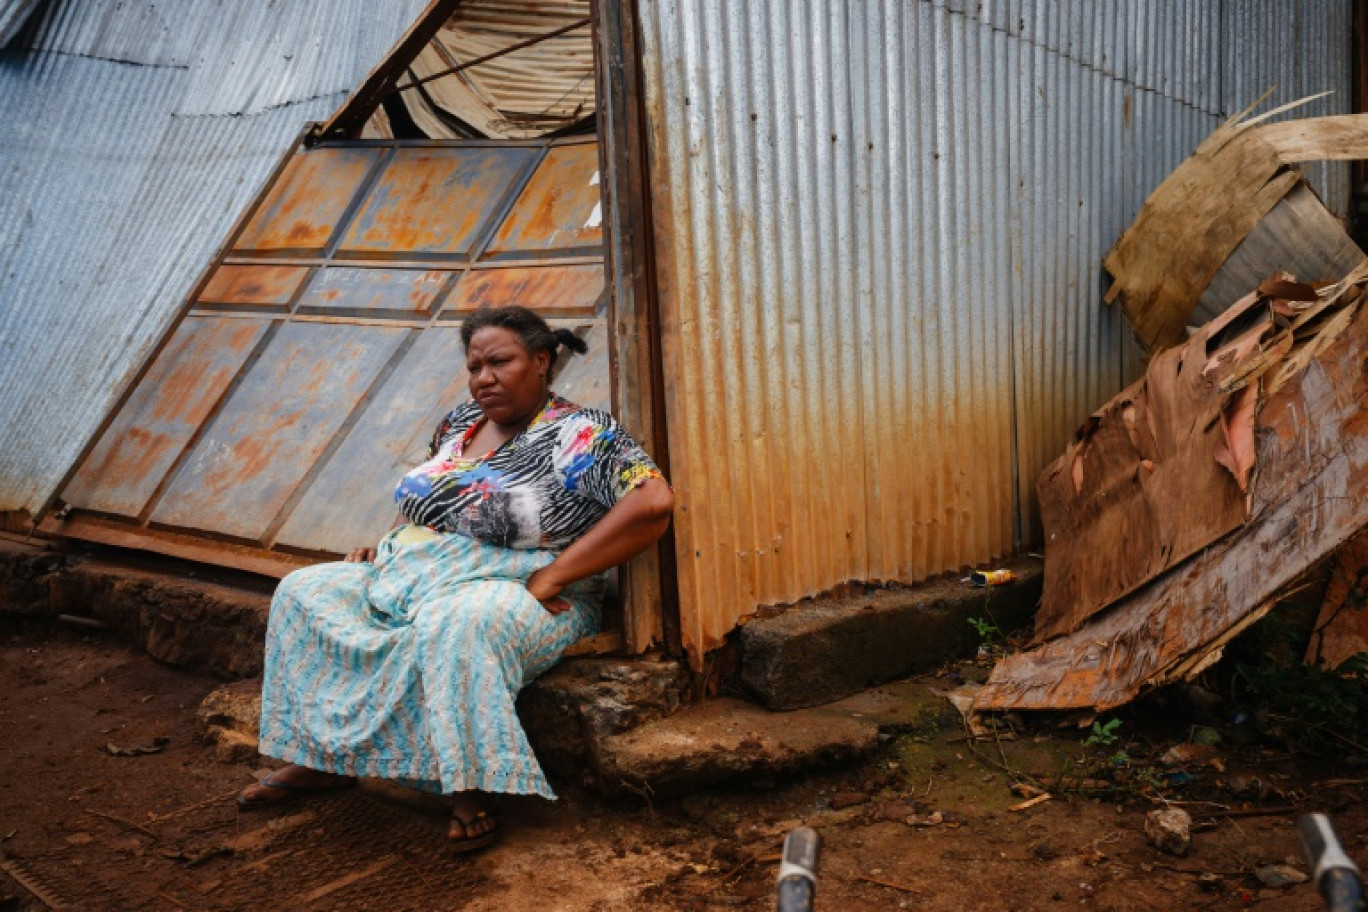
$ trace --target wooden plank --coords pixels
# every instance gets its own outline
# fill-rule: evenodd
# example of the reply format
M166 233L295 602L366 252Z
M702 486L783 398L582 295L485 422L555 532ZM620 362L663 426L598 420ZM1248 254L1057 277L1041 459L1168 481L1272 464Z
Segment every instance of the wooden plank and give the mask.
M1257 127L1252 131L1258 140L1275 149L1281 161L1285 162L1362 160L1368 157L1368 114L1359 113L1279 122Z
M1191 311L1218 270L1253 228L1300 180L1300 175L1285 166L1274 147L1258 140L1254 132L1231 120L1219 127L1151 193L1134 222L1107 255L1103 265L1115 279L1107 301L1119 299L1137 339L1147 351L1154 352L1183 342Z
M598 63L596 69L604 225L604 239L609 291L608 312L613 411L669 477L670 463L665 423L660 321L655 272L652 201L649 177L648 136L640 60L639 28L634 4L603 0L592 0ZM673 530L663 540L623 567L624 629L628 651L640 653L661 641L676 655L682 647L679 629L679 602L675 567Z
M306 142L311 145L325 139L356 138L373 113L393 90L398 80L408 66L434 37L459 6L462 0L433 0L425 11L385 58L373 69L362 84L327 122L309 134Z
M974 703L977 710L1093 708L1102 712L1125 703L1178 670L1201 668L1228 635L1304 572L1368 526L1368 498L1362 494L1368 484L1368 374L1362 367L1368 348L1368 308L1359 307L1346 331L1266 401L1259 417L1258 446L1259 472L1253 490L1252 520L1181 565L1113 605L1075 633L1000 661Z
M39 531L51 535L152 552L183 559L232 568L265 576L279 578L293 571L317 562L316 558L269 552L259 548L176 533L170 531L135 527L77 515L64 521L50 516L40 523Z

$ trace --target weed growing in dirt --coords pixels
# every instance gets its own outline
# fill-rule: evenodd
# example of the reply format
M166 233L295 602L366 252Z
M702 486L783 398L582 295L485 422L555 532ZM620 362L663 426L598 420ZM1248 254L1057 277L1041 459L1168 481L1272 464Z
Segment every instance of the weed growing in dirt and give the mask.
M1368 720L1368 653L1360 653L1333 670L1303 662L1305 632L1287 623L1276 612L1252 628L1232 646L1231 703L1253 719L1261 733L1282 742L1289 750L1325 754L1332 752L1342 754L1346 746L1368 758L1368 740L1359 736Z

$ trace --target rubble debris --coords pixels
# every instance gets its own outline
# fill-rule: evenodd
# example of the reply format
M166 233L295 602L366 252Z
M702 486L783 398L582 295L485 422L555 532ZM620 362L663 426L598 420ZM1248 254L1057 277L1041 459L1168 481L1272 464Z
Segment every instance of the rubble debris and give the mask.
M1251 118L1249 108L1220 126L1150 195L1135 221L1106 256L1104 266L1115 279L1106 300L1119 301L1140 344L1151 354L1183 342L1187 325L1200 304L1210 310L1223 307L1273 269L1287 269L1316 278L1342 275L1364 256L1304 182L1295 162L1368 158L1368 115L1348 115L1263 124L1266 119L1313 99L1304 99Z
M112 756L121 757L134 757L152 754L161 753L170 744L170 738L165 736L155 737L152 744L132 747L121 747L111 742L104 744L104 750Z
M1309 878L1306 874L1291 865L1285 864L1273 864L1258 868L1255 873L1258 880L1266 886L1275 888L1295 885L1306 882Z
M1181 808L1167 807L1150 811L1145 817L1144 830L1147 839L1160 851L1179 856L1185 856L1191 847L1191 831L1192 821L1190 815Z
M1313 303L1269 296L1282 290L1276 282L1249 296L1178 349L1155 358L1151 368L1176 374L1166 385L1152 372L1092 417L1074 445L1041 476L1041 506L1047 541L1045 596L1037 620L1037 639L1055 639L999 663L973 703L975 710L1116 708L1157 684L1192 677L1218 659L1226 642L1270 610L1282 589L1368 526L1368 499L1358 496L1368 478L1368 378L1362 366L1368 354L1368 313L1358 305L1368 280L1368 264L1363 264L1342 281L1319 290ZM1167 437L1187 420L1191 433ZM1188 385L1193 372L1205 382Z

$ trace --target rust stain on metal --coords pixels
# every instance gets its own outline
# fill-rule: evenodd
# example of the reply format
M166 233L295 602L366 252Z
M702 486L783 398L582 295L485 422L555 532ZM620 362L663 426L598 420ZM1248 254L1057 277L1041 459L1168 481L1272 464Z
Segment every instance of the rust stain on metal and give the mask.
M309 272L308 267L272 265L220 265L206 284L198 300L203 303L250 305L285 305L289 302Z
M523 147L466 147L458 148L399 148L366 198L340 245L346 253L392 254L407 253L468 256L482 226L490 220L499 201L504 198L516 176L536 151Z
M595 143L555 147L551 150L523 191L489 248L491 254L601 247L603 240L598 150Z
M459 312L467 312L483 307L494 307L516 304L536 310L547 315L592 315L602 298L605 287L605 274L602 264L477 269L462 277L454 291L454 309Z
M317 251L324 247L357 191L363 179L383 151L375 148L321 148L297 153L263 200L259 208L234 244L236 250L275 251Z
M137 517L202 421L210 412L265 331L266 321L206 317L188 319L182 324L64 492L62 497L75 507Z
M248 539L259 539L333 436L360 401L408 331L401 329L305 323L285 325L198 443L151 517L154 523L216 532Z
M443 270L415 270L372 268L333 267L321 270L298 304L302 312L310 312L328 309L392 311L423 314L429 311L451 273Z

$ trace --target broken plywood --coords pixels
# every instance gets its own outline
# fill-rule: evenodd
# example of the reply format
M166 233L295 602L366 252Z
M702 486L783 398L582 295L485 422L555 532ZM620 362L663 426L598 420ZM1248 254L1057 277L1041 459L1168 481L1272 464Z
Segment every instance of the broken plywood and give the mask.
M1258 469L1249 486L1249 521L1089 618L1076 632L1000 662L974 704L977 710L1093 708L1101 712L1128 702L1146 688L1195 673L1213 662L1227 640L1262 613L1285 586L1368 526L1368 499L1361 495L1368 478L1368 394L1368 311L1357 305L1365 275L1359 271L1352 282L1328 290L1291 317L1277 336L1292 338L1291 346L1269 339L1258 357L1241 363L1261 366L1253 438ZM1095 557L1125 542L1084 542Z
M1319 664L1329 669L1336 669L1358 654L1368 652L1368 569L1368 531L1358 535L1341 549L1332 560L1331 579L1304 658L1308 663Z
M1256 125L1281 109L1250 120L1231 119L1214 131L1149 197L1136 220L1108 254L1103 264L1115 280L1106 300L1119 301L1138 340L1150 354L1183 342L1194 311L1213 283L1217 294L1247 276L1251 269L1260 275L1278 269L1294 270L1305 279L1330 279L1344 272L1345 256L1355 263L1362 255L1304 183L1293 163L1318 158L1368 158L1368 115L1351 115ZM1273 220L1316 232L1313 240L1302 235L1295 243L1283 243L1267 229L1257 230L1284 199L1293 202ZM1221 310L1233 297L1204 303L1208 312ZM1341 267L1329 273L1312 272L1327 260ZM1265 251L1277 259L1250 261L1254 255ZM1252 237L1258 239L1239 256L1233 256ZM1231 259L1229 278L1219 278ZM1322 212L1307 214L1314 204Z
M1256 465L1255 427L1261 392L1280 383L1308 359L1310 352L1343 330L1342 313L1351 312L1361 292L1357 282L1364 274L1352 273L1351 279L1321 293L1284 275L1273 277L1181 345L1153 357L1144 377L1088 419L1064 454L1044 471L1037 485L1047 546L1045 586L1036 621L1036 641L1072 633L1103 608L1175 566L1246 521L1250 504L1249 489Z

